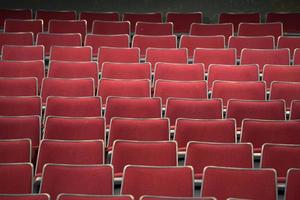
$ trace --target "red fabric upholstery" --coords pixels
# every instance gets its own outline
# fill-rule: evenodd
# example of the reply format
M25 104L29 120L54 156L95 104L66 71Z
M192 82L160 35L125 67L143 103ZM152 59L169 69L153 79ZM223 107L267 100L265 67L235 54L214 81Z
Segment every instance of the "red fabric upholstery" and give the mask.
M213 84L212 89L212 98L222 98L223 100L223 104L225 107L230 99L252 100L266 100L266 92L265 83L260 81L220 81L216 80Z
M27 199L34 200L50 200L50 198L48 194L43 193L41 194L0 194L0 199L3 200L29 200Z
M165 23L157 22L143 22L139 21L141 22L137 22L135 28L135 34L146 35L172 35L173 33L173 23L169 22L163 22Z
M176 123L175 134L175 139L178 144L179 150L185 150L187 145L190 141L208 142L231 143L236 143L235 126L235 121L232 119L226 119L222 120L218 119L177 119Z
M41 45L3 45L2 50L2 60L6 60L6 61L10 60L11 61L27 61L40 60L44 60L44 47Z
M167 12L166 15L166 21L168 22L172 22L174 25L174 33L180 33L178 34L186 33L186 34L190 32L190 27L192 23L200 23L202 22L203 14L202 12Z
M38 95L38 82L37 78L33 77L16 77L18 78L12 77L1 77L0 80L0 96L34 96Z
M54 96L73 97L79 97L94 96L95 91L94 86L94 80L91 78L44 78L42 84L41 95L43 104L44 104L49 96Z
M212 86L212 85L215 80L234 81L259 81L259 70L257 65L229 65L211 64L208 69L208 86L210 90Z
M52 33L42 32L44 33L39 33L37 34L36 43L38 45L44 45L45 49L45 56L49 56L50 54L50 50L51 46L81 46L82 44L82 36L78 33Z
M201 196L214 196L218 199L226 199L230 197L234 197L244 199L253 199L264 200L262 199L277 200L276 176L276 172L271 169L253 169L235 168L213 167L207 167L204 171L204 176L201 191Z
M109 124L112 117L118 117L139 118L161 118L161 101L159 98L155 98L131 97L109 97L107 101L105 116L106 119L106 123Z
M41 116L42 112L41 99L39 96L12 96L1 96L0 99L0 116L17 116L36 115Z
M108 62L104 62L102 66L102 72L101 74L102 78L121 79L149 79L150 81L151 73L151 67L150 63L122 63Z
M130 22L128 21L102 21L96 20L93 22L92 31L90 31L94 34L104 34L108 35L117 34L130 34Z
M92 61L92 48L88 46L52 46L50 50L50 60L65 61L73 61L71 62L78 61Z
M160 12L156 12L146 13L147 12L141 13L129 12L125 12L123 15L123 21L129 21L131 25L131 32L134 33L136 24L138 21L145 22L162 22L162 14Z
M260 72L262 72L264 64L286 65L290 65L290 56L289 49L243 49L241 54L240 63L241 64L258 64L259 66Z
M269 89L272 82L275 81L297 82L300 82L300 65L291 66L289 65L268 65L268 64L264 66L263 75L263 79L266 83L267 87L267 89Z
M195 81L204 80L204 65L200 63L194 64L190 64L170 63L162 63L160 62L156 64L154 72L154 82L157 80L161 79L168 80L189 81Z
M39 19L6 19L4 25L4 32L31 32L36 36L38 32L43 32L43 20Z
M115 140L126 140L147 141L165 141L169 140L169 120L160 118L144 118L140 119L136 118L121 118L115 117L117 118L112 118L110 125L110 131L108 143L108 148L110 151Z
M101 115L101 99L98 97L54 97L52 96L47 99L46 107L45 112L45 117L50 116L56 116L75 117L100 117Z
M14 139L27 138L31 139L31 141L33 149L34 149L38 148L41 134L41 126L40 117L36 116L24 116L20 117L0 117L0 139Z
M236 120L237 124L237 128L240 129L242 122L242 120L248 118L257 119L278 120L285 120L285 105L284 101L280 100L268 101L261 100L257 101L258 100L252 101L254 100L229 100L227 108L227 118L233 118Z
M296 159L299 154L300 156L300 146L299 144L295 145L279 144L264 144L262 149L261 166L263 168L272 168L276 170L279 182L283 182L285 183L287 172L290 168L300 168L300 160Z
M286 186L285 199L288 200L295 200L299 198L300 197L299 194L298 189L300 186L300 169L290 169L289 171L288 169L287 180Z
M234 30L235 34L238 30L238 27L241 22L256 23L260 23L260 13L256 12L240 13L233 12L229 12L227 13L220 13L219 18L219 23L232 23L234 27Z
M279 22L283 23L283 32L288 33L300 33L300 30L298 24L298 20L296 20L300 17L300 13L298 12L293 12L295 13L289 12L271 12L266 14L266 21L269 22Z
M300 101L298 100L293 100L291 103L290 115L290 119L300 119Z
M232 23L211 24L210 24L196 23L191 24L190 33L192 35L206 36L213 35L223 35L225 38L225 43L227 46L229 37L233 35L234 33L234 28Z
M251 144L243 143L212 143L192 142L188 142L186 157L185 161L185 165L194 167L195 179L202 179L203 171L206 166L234 167L245 168L253 168L253 159L252 155L253 151Z
M156 167L138 166L134 166L130 165L125 168L123 181L122 183L121 194L131 194L136 199L143 195L159 195L164 196L187 197L192 197L194 188L193 181L193 171L191 167Z
M133 48L123 47L100 47L98 51L98 61L100 72L101 70L101 68L104 62L109 62L128 63L137 63L139 62L140 52L139 48L131 47Z
M106 104L108 96L112 96L131 97L150 97L151 95L150 84L150 80L144 79L126 79L128 80L122 79L102 79L99 81L98 88L98 94L102 99L103 103Z
M93 23L94 20L111 21L118 21L120 18L120 13L116 12L101 12L83 11L79 13L79 19L82 20L86 20L87 22L87 31L88 33L92 31L92 27Z
M4 163L0 164L0 193L3 194L23 194L32 193L32 183L33 171L33 167L31 163Z
M222 119L223 117L222 107L222 103L221 99L192 99L172 98L168 98L166 106L165 118L166 117L170 119L170 126L174 126L177 119L180 118L207 119Z
M49 139L70 140L105 140L105 119L100 117L55 117L51 116L46 118L45 124L44 139Z
M31 144L31 140L29 139L11 139L7 140L1 139L0 142L0 153L1 151L0 163L8 163L31 162L31 148L32 150Z
M205 36L187 35L182 35L180 39L180 42L179 47L182 48L187 48L188 50L188 55L189 59L193 59L194 54L194 50L197 48L225 48L225 37L220 35L214 36Z
M50 164L46 164L43 170L43 176L41 184L41 188L40 192L48 193L51 197L51 199L56 199L57 195L61 193L73 193L86 194L109 195L113 194L113 179L112 175L113 171L112 166L108 165L66 165Z
M84 46L91 46L93 50L93 55L95 58L98 54L98 48L105 46L106 47L121 47L125 48L129 47L129 36L128 34L110 35L103 35L91 34L87 34L86 38L85 39Z
M34 41L34 37L32 32L13 32L15 33L9 32L1 32L0 35L0 49L2 49L2 46L5 45L33 45Z
M44 22L44 31L48 31L48 26L49 22L51 19L62 20L76 20L76 11L72 10L52 10L36 10L35 18L38 19L42 19Z
M129 195L96 195L78 194L60 194L57 200L133 200L133 197Z
M56 140L51 140L45 139L41 141L38 154L37 160L37 164L35 174L36 176L40 176L42 172L43 168L47 163L66 164L80 164L84 165L99 164L104 164L104 145L103 141L99 140L76 141Z
M156 48L177 48L177 39L176 35L164 35L160 36L154 35L134 35L132 41L132 47L136 47L140 48L140 54L141 58L144 58L145 57L147 48L151 48L149 47Z
M231 36L229 39L228 43L228 47L231 48L235 48L237 51L237 58L240 58L241 53L243 48L256 49L274 49L275 47L275 40L274 36Z
M115 177L122 177L123 173L123 170L126 165L136 165L159 166L177 166L177 146L176 142L172 141L154 141L149 142L141 141L126 141L118 140L114 142L112 153L112 158L111 163L114 167L114 173Z
M145 57L146 62L147 62L151 63L152 69L152 71L154 71L156 63L161 62L174 63L178 63L187 64L188 62L188 57L187 53L188 53L186 48L147 48L146 53L146 59Z
M300 127L300 121L290 120L284 121L286 120L265 120L245 119L242 125L242 129L241 142L252 142L255 152L260 152L261 148L264 143L295 144L300 144L300 137L299 133Z
M236 63L236 50L234 49L224 49L218 48L220 49L204 48L196 48L194 52L194 58L193 62L196 63L203 63L205 67L205 71L207 72L210 64L218 64L231 65L235 65Z
M294 100L300 100L300 82L278 82L276 81L271 83L270 94L270 100L278 99L282 99L285 100L288 111L289 110L291 105L291 101Z
M2 9L4 8L0 9L0 28L3 29L5 19L31 19L33 15L31 9Z
M207 85L206 81L178 81L160 80L155 81L154 97L160 97L162 100L162 104L166 106L167 100L169 97L188 98L207 99Z

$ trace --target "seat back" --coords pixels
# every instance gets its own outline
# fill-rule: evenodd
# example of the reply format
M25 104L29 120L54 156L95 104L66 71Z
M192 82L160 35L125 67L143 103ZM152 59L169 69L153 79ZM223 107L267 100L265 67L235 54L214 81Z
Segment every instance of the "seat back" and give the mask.
M106 104L107 98L107 97L111 96L132 97L149 97L151 96L150 85L150 81L146 79L126 79L128 80L122 79L106 79L102 78L99 82L98 89L98 93L97 95L101 97L104 104Z
M106 62L110 62L129 63L138 63L139 61L140 56L140 52L139 48L131 47L133 48L123 47L100 47L98 51L98 60L100 70L101 68L103 63Z
M186 34L190 32L190 27L192 23L201 23L203 19L203 13L201 12L167 12L166 15L166 21L168 22L172 22L174 25L174 33L177 34L181 34L186 33Z
M187 48L188 50L188 56L192 61L194 54L194 50L197 48L225 48L225 37L220 35L214 36L207 36L187 35L182 35L180 39L180 42L179 47L182 48Z
M107 101L106 109L105 113L106 123L109 124L112 117L119 117L140 118L160 118L162 117L161 110L161 100L160 98L138 97L109 97Z
M43 167L43 172L40 192L48 193L52 199L56 199L57 196L62 193L73 193L86 194L109 195L113 195L113 171L112 166L108 165L82 165L50 164L46 164L44 168Z
M140 21L141 22L162 22L162 14L158 12L153 12L145 13L147 12L140 13L130 12L126 12L124 13L123 14L123 21L129 21L131 25L131 32L134 33L135 29L136 23Z
M40 45L3 45L2 48L2 60L17 61L25 61L40 60L44 60L44 46Z
M83 61L87 62L88 61L92 61L92 48L88 46L52 46L50 50L50 56L49 60L68 61Z
M95 92L94 81L92 78L52 78L48 77L44 79L43 78L41 93L42 100L43 104L45 104L48 97L51 96L56 96L73 97L77 97L94 96Z
M299 183L300 177L300 170L295 168L296 169L292 168L293 169L289 169L287 175L286 189L285 194L285 199L288 200L294 200L298 198L299 198L299 194L297 188L299 188L300 182Z
M101 12L83 11L79 13L79 19L82 20L86 20L87 22L87 31L88 33L92 32L92 29L93 21L97 20L108 21L118 21L120 18L120 13L116 12Z
M104 144L102 140L81 140L77 141L53 140L45 139L41 141L39 149L37 160L37 164L35 172L37 176L41 175L42 171L46 163L67 164L80 164L85 165L100 164L104 164Z
M237 168L233 168L217 167L209 166L204 169L204 174L202 186L201 191L201 196L214 196L219 199L226 199L230 197L235 197L245 199L265 199L276 200L277 196L276 173L274 169L269 169ZM226 189L228 185L231 185L230 190ZM221 177L222 181L219 181Z
M45 76L45 64L43 60L34 60L30 61L0 61L0 77L10 77L12 78L17 77L21 78L30 77L35 77L37 80L38 87L38 91L40 91L41 87L42 80ZM15 53L18 54L23 52L18 52L20 53Z
M94 34L105 34L109 35L116 34L126 34L130 35L130 22L128 21L104 21L96 20L94 21L93 22L92 31L90 31Z
M172 141L128 141L116 140L113 145L111 163L114 167L114 173L115 177L122 177L123 170L126 165L136 165L159 166L177 166L177 146L176 142Z
M223 99L223 104L225 107L230 99L252 100L266 100L266 89L265 82L259 81L219 81L217 80L213 82L212 89L212 95L211 93L212 98L219 98Z
M257 65L227 65L215 64L211 64L208 69L208 86L210 90L212 86L212 85L215 80L234 81L259 81L259 70Z
M5 45L33 45L34 43L34 37L32 32L1 32L0 35L0 49L2 49L2 46Z
M101 117L60 117L50 116L46 118L45 125L44 134L43 138L46 139L69 140L101 140L105 141L105 119Z
M55 116L76 117L100 117L101 115L101 106L102 106L100 97L93 97L89 96L85 97L65 97L51 96L47 98L47 99L45 111L45 117L50 116Z
M300 146L299 144L295 145L279 144L273 144L267 143L263 145L262 150L261 164L261 168L272 168L276 170L278 178L278 182L283 183L287 182L286 181L286 177L287 173L290 168L300 168L300 163L298 159L295 159L300 152Z
M37 19L42 19L44 23L44 30L45 32L48 31L49 26L48 25L50 20L54 19L59 20L76 20L76 11L72 10L44 10L38 9L40 10L36 10L35 17Z
M237 128L240 129L243 120L248 118L253 119L277 120L285 120L285 102L281 100L266 101L264 100L237 100L233 99L228 101L227 108L227 118L233 118L235 119L237 124Z
M132 47L139 47L140 49L140 54L141 58L144 58L145 57L147 48L151 47L156 48L177 48L177 37L174 35L165 35L161 36L153 35L134 35L132 41Z
M1 139L0 142L0 153L1 151L0 163L18 163L31 162L32 151L31 140L29 139Z
M254 166L253 159L253 152L252 145L248 143L207 143L190 141L187 146L187 151L185 161L185 166L192 166L194 169L196 179L202 179L203 171L206 166L232 167L247 168L251 168Z
M203 63L205 68L206 73L207 72L209 67L209 65L214 64L235 65L236 65L236 50L234 49L220 49L202 48L196 48L194 51L193 62L196 63Z
M175 140L177 141L178 145L180 151L185 150L187 145L191 141L207 142L226 143L236 143L236 135L235 120L233 119L188 119L180 118L182 119L177 119L176 123L175 132Z
M255 152L260 152L261 148L265 143L298 144L300 143L300 137L299 133L300 127L300 122L296 120L264 120L247 119L243 120L241 136L241 142L252 142Z
M283 32L286 33L300 33L300 30L297 24L297 20L300 16L300 13L298 12L271 12L266 14L266 22L281 22L283 25Z
M119 47L128 48L129 46L129 35L127 34L109 35L88 34L87 35L85 38L84 46L91 46L93 50L93 55L95 58L98 54L98 49L101 47Z
M37 149L38 148L41 135L41 120L39 116L34 116L6 117L2 116L4 117L0 117L0 139L18 139L27 138L31 139L31 141L33 149Z
M108 143L108 150L111 150L113 145L115 141L119 140L134 141L165 141L169 140L169 120L164 118L133 118L113 117L110 122L110 131Z
M4 23L4 32L31 32L36 36L38 32L43 32L43 20L39 19L6 19Z
M102 78L119 79L146 79L150 80L151 78L151 67L150 63L120 63L110 62L106 62L102 64L101 75Z
M165 23L157 22L140 22L140 21L136 23L135 30L135 34L146 35L172 35L173 33L173 23L171 22L163 22Z
M166 105L165 117L169 118L171 126L174 126L177 119L181 118L202 119L221 119L223 118L222 107L222 103L221 99L195 99L173 98L168 98Z
M275 47L275 40L274 36L231 36L229 39L228 43L228 47L231 48L235 48L237 52L237 58L239 59L241 55L241 53L244 48L255 49L274 49Z
M228 23L212 24L196 23L192 23L190 29L190 34L193 35L207 36L212 35L223 35L225 38L225 42L226 46L228 44L228 40L230 36L234 35L234 28L232 23Z
M162 100L162 104L166 106L167 100L170 97L187 98L206 99L207 99L207 83L204 81L177 81L161 80L157 80L155 83L154 93L154 97L160 97Z
M52 46L81 46L82 44L82 38L81 34L77 33L52 33L42 32L44 33L39 33L37 34L36 43L38 45L44 45L45 49L45 56L49 56L50 54L51 45Z
M290 64L290 56L289 49L243 49L241 53L240 62L240 64L258 64L259 66L260 72L262 72L264 64L269 64L288 65Z
M219 23L232 23L234 27L234 31L235 33L238 32L238 27L241 22L248 23L260 23L260 13L256 12L247 12L249 13L243 12L223 12L225 13L220 13L219 18Z
M0 80L0 96L34 96L38 95L38 82L37 78L33 77L1 77Z
M32 180L33 176L33 165L30 163L1 163L0 166L0 193L3 194L25 194L32 193L33 184Z
M124 176L121 189L121 194L130 194L137 199L141 196L146 194L151 195L173 196L180 197L192 197L194 194L194 184L193 169L187 166L181 167L177 166L173 167L158 167L140 166L128 165L124 170Z
M1 96L0 99L0 116L19 116L34 115L41 116L42 112L41 98L38 96Z
M2 8L0 11L0 29L3 29L4 25L5 18L6 19L31 19L33 15L31 9L8 9Z

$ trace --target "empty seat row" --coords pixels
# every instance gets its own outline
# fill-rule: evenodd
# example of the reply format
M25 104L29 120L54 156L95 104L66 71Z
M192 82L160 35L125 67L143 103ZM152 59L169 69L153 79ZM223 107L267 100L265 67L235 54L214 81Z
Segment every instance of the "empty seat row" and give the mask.
M177 33L185 33L189 32L190 25L193 23L199 23L203 22L203 12L166 12L166 22L170 22L174 23L174 31ZM228 13L224 12L219 14L219 23L233 23L235 32L239 31L237 26L241 23L257 23L261 22L261 18L260 13L256 12L242 13ZM273 22L281 22L285 25L283 31L286 33L299 33L299 30L297 26L297 18L299 17L299 13L284 12L286 13L278 12L271 12L266 14L266 22L270 23ZM44 29L48 31L48 21L52 19L61 20L77 20L76 11L46 10L37 10L35 14L35 19L44 19ZM116 12L93 12L83 11L79 13L79 20L87 20L88 31L92 31L92 24L94 20L116 21L120 20L120 13ZM163 22L163 17L161 12L144 13L124 12L122 18L123 21L129 21L133 24L132 28L132 32L135 30L134 27L137 21L150 22ZM0 18L1 28L3 26L5 19L32 19L33 17L32 9L21 9L17 10L11 9L1 9L1 14Z
M273 113L277 114L278 111L268 114L260 113L254 114L250 112L244 113L233 110L228 118L224 119L217 117L210 117L209 114L200 116L186 112L181 115L174 111L164 118L136 117L137 113L134 117L120 115L112 116L109 120L99 116L93 117L74 117L50 115L44 121L44 130L42 135L41 129L42 119L38 116L0 116L0 133L1 139L7 139L30 138L32 143L32 148L35 152L38 148L40 139L83 140L104 140L109 152L115 140L163 141L174 137L178 144L179 151L184 152L189 141L236 143L238 140L236 131L240 129L241 135L241 142L250 142L253 144L255 153L260 153L262 145L266 143L300 144L299 135L299 120L284 120L283 117L272 116ZM109 127L109 131L106 135L105 129ZM249 106L245 108L252 109ZM177 112L182 111L178 109Z
M114 169L114 181L119 182L123 177L123 171L128 164L133 165L164 166L178 166L178 154L177 143L173 141L162 140L158 141L136 141L118 140L114 141L112 149L109 152L109 157L106 162L105 155L104 144L102 140L57 140L43 139L40 144L36 164L34 180L40 182L43 168L47 163L64 164L83 164L88 165L109 163L113 165ZM187 145L184 165L193 167L196 181L202 180L203 171L206 166L218 166L229 167L254 168L253 155L253 148L251 143L220 143L206 142L190 141ZM286 173L291 168L300 168L300 162L296 158L300 151L300 144L280 144L264 143L262 147L261 168L273 168L277 170L279 183L285 183ZM0 163L23 162L31 162L31 144L29 139L16 139L12 140L0 140L0 146L1 150L6 156L1 158ZM281 158L285 158L280 162L277 161ZM214 157L210 156L214 153Z
M201 197L207 197L214 196L220 199L226 199L230 197L265 199L277 200L277 187L276 180L277 176L275 170L270 168L262 169L222 167L217 167L209 166L204 169L203 182L201 192ZM71 193L97 195L113 195L113 168L109 165L70 165L46 164L43 170L43 174L40 192L49 194L52 199L63 199L69 197L60 193ZM193 170L190 166L159 167L128 165L124 171L124 178L121 189L121 195L132 195L134 199L138 199L144 195L152 195L176 197L194 197L194 183ZM29 163L12 164L1 164L1 187L2 193L31 193L32 187L32 167ZM298 196L297 185L299 185L299 169L292 169L288 171L286 195L287 199ZM229 185L235 185L229 191L225 188ZM79 181L74 182L78 177L82 177ZM19 187L13 187L11 186L18 183ZM90 196L93 199L98 196ZM222 177L222 181L220 183L220 177ZM73 199L80 196L71 197Z

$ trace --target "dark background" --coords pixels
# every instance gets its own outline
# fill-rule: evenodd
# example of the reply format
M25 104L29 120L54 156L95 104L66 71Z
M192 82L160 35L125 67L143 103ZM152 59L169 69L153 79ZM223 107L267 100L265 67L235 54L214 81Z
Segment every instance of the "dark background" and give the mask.
M219 13L224 12L260 12L263 22L266 12L279 11L300 12L300 0L0 0L0 8L31 8L34 10L39 9L62 10L92 11L117 11L122 13L125 12L144 12L159 11L164 14L168 11L202 11L204 15L204 23L217 23Z

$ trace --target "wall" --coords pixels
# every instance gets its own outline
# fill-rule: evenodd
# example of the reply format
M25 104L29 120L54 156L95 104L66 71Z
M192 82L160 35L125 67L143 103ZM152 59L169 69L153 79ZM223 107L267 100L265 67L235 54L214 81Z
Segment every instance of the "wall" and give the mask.
M300 0L50 0L0 0L0 8L31 8L35 10L38 9L54 9L59 10L64 9L68 10L73 9L79 11L99 11L140 12L160 11L164 13L168 11L202 11L204 14L204 22L210 23L214 23L218 21L218 14L222 12L261 12L263 20L266 12L275 11L285 11L300 12Z

